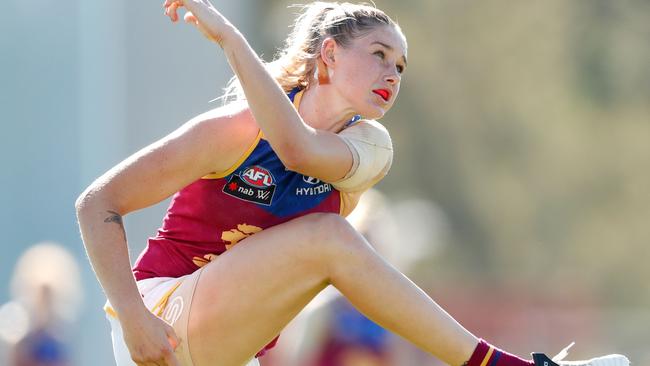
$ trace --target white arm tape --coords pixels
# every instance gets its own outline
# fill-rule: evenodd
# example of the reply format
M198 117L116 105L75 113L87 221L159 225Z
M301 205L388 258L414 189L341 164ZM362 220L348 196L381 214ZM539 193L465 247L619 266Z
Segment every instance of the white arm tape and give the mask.
M351 168L344 178L339 181L332 183L335 188L341 191L346 192L361 191L369 188L381 180L387 173L392 163L393 149L390 135L384 126L373 120L363 120L339 132L339 134L347 145L352 153L353 157L353 163Z

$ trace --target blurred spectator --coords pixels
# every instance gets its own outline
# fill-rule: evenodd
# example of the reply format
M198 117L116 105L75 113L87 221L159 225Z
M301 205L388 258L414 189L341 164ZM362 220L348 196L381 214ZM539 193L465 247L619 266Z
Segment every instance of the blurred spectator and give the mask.
M27 250L17 262L11 283L13 300L0 307L0 339L8 344L8 366L66 366L72 364L71 350L67 341L67 330L77 314L82 295L78 265L72 256L58 244L50 243L40 243Z
M36 311L33 315L33 319L35 323L31 330L14 346L10 358L10 366L65 366L71 364L68 346L65 342L56 323L53 308L51 288L47 285L43 285L39 292L39 297Z
M389 366L389 351L390 333L361 314L342 296L338 296L329 305L330 317L324 330L325 335L322 344L316 354L314 366Z

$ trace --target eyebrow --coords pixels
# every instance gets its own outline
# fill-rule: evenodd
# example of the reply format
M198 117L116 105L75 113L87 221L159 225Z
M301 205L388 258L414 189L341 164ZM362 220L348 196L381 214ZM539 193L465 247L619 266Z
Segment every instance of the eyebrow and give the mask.
M394 49L393 47L387 44L380 41L375 41L370 45L378 44L384 47L389 50L393 51ZM404 62L405 66L408 66L408 62L407 61L406 56L403 55L402 58Z

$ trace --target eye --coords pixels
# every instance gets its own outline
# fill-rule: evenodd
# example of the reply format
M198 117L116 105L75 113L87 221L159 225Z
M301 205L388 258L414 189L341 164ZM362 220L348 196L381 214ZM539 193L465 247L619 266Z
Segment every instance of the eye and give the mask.
M404 66L400 65L397 65L396 68L399 74L402 74L404 71Z
M378 56L383 60L385 58L385 54L384 51L379 50L379 51L374 52L373 55L377 55Z

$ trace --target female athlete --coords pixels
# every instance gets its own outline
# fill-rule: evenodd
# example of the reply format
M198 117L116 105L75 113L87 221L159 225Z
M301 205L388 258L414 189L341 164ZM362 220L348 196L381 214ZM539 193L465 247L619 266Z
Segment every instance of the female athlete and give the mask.
M365 240L342 218L353 209L361 193L385 176L392 159L392 146L386 129L376 121L391 108L399 92L401 77L407 66L407 43L398 25L377 8L361 5L316 2L304 8L280 57L269 65L263 64L242 35L208 0L165 0L164 9L173 22L179 20L177 9L186 8L185 20L222 48L237 78L229 92L238 100L192 119L172 134L141 150L101 176L80 195L76 205L82 237L94 270L110 302L105 306L111 323L117 365L150 365L221 366L258 364L255 356L272 347L283 327L322 289L332 284L371 320L400 335L450 365L495 366L554 365L544 354L534 354L534 361L524 360L495 348L464 329L419 288L376 254ZM121 216L156 203L175 194L160 230L131 268ZM621 355L586 361L594 365L628 365Z

